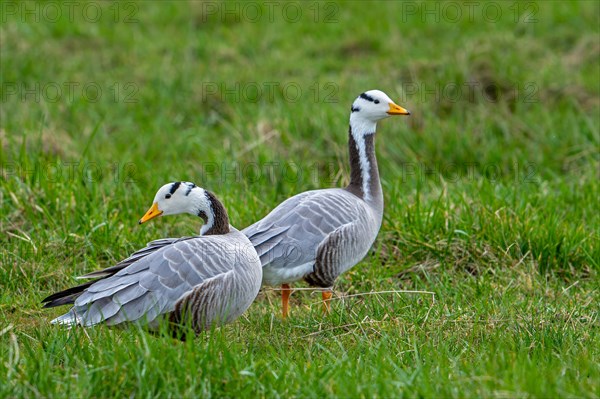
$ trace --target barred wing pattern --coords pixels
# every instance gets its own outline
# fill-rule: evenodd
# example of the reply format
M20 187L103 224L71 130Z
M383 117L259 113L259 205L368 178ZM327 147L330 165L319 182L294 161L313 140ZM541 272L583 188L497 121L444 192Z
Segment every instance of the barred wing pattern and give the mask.
M374 210L364 201L355 195L343 189L338 188L304 192L288 199L282 203L263 219L243 230L254 246L263 266L263 283L274 285L293 282L305 278L313 285L330 287L337 276L350 268L365 256L375 239L381 224L382 215ZM321 271L316 275L310 273L316 273L317 269Z
M190 237L170 238L166 238L154 240L148 243L146 247L136 251L127 258L115 265L101 270L96 271L77 277L79 279L98 278L110 276L132 264L144 257L153 253L166 246L168 246L177 242L197 238L200 236L188 236Z
M103 322L109 325L114 325L127 321L131 322L138 321L155 325L161 315L169 314L176 310L189 312L193 319L201 316L202 320L192 320L201 330L210 325L213 320L229 321L237 317L250 306L260 289L261 271L260 263L249 241L238 230L228 234L199 237L181 240L154 251L140 258L111 276L93 283L75 300L74 307L66 314L52 321L61 324L90 326ZM198 297L200 293L211 300L187 300L188 295Z

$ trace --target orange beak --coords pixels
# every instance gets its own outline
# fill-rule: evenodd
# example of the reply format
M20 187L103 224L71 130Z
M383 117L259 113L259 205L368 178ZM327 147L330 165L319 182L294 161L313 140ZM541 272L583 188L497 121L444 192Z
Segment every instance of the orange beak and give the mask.
M139 224L141 224L156 217L161 215L163 212L158 209L158 204L154 203L152 206L146 213L139 221Z
M394 103L390 103L389 106L389 110L386 112L390 115L410 115L410 112L402 107Z

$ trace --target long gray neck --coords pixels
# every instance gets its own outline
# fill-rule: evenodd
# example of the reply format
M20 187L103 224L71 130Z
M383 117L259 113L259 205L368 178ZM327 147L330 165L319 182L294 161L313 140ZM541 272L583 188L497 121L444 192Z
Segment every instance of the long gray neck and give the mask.
M376 157L374 140L375 134L376 124L363 121L355 121L351 116L349 131L349 157L351 173L350 183L346 188L346 190L356 195L377 209L383 209L383 198Z

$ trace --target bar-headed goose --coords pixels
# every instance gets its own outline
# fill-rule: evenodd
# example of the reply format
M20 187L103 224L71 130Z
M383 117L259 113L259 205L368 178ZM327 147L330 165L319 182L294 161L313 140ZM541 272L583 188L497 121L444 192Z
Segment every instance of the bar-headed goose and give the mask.
M142 223L157 216L188 213L200 216L204 221L200 236L152 241L149 245L113 267L88 274L82 277L97 279L52 295L42 300L47 308L67 304L74 304L70 311L51 322L60 324L91 326L101 323L115 325L125 322L137 322L148 323L151 328L156 328L161 320L166 318L176 327L189 317L190 324L196 333L208 329L211 325L231 322L243 313L255 299L260 289L262 274L260 259L246 236L231 226L225 208L213 194L189 182L175 182L164 185L158 190L152 206L139 222Z
M255 247L263 266L263 284L282 285L283 318L288 315L288 301L291 291L289 284L302 279L316 287L331 288L339 275L354 266L364 257L375 240L381 225L383 212L383 197L375 153L375 135L377 122L392 115L410 115L408 111L394 103L386 94L378 90L372 90L361 94L352 104L350 118L349 138L350 182L347 187L317 190L300 193L283 202L261 220L243 230ZM326 311L332 294L329 289L322 294Z

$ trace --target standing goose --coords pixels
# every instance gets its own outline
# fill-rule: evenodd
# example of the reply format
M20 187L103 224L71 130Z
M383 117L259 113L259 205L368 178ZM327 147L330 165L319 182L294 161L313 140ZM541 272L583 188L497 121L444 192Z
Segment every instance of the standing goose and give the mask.
M262 274L260 260L247 237L231 226L225 208L213 194L189 182L174 182L163 186L158 190L152 206L139 222L142 223L157 216L184 213L196 214L204 220L200 236L158 240L152 242L115 266L82 276L97 279L52 295L42 300L46 308L67 304L74 304L70 311L51 322L56 324L91 326L104 322L108 325L116 325L125 322L143 322L155 329L164 317L176 327L190 316L191 325L197 334L213 325L231 322L241 315L255 299L260 289Z
M351 107L349 134L349 155L351 175L348 187L317 190L304 192L287 199L261 220L243 230L254 246L263 266L263 284L282 286L283 318L288 316L288 301L291 291L289 284L302 279L312 286L331 288L338 276L355 265L364 257L375 240L381 225L383 213L383 197L375 153L374 139L377 122L392 115L410 115L409 111L397 105L383 91L373 90L360 94ZM328 301L332 294L330 289L322 293L325 311L329 309Z

